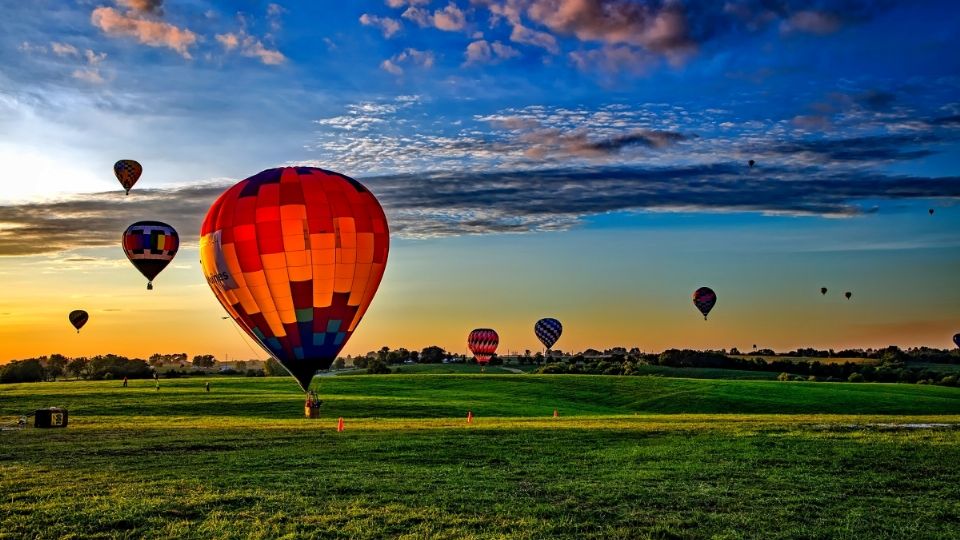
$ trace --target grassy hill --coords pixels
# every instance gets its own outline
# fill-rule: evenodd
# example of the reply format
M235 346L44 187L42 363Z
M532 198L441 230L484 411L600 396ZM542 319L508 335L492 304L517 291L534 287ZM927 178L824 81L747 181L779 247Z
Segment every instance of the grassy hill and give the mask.
M304 538L731 538L750 537L943 538L960 536L960 432L960 389L913 385L797 383L628 377L451 374L326 377L319 381L325 404L321 421L302 419L302 396L288 378L214 378L211 393L203 392L203 379L162 380L159 393L149 381L133 381L126 390L117 382L66 382L0 386L0 419L39 406L62 404L71 408L69 428L0 433L0 538ZM336 417L345 416L347 431L335 432ZM468 407L478 416L471 425L463 418ZM915 423L942 424L913 429ZM556 406L562 417L550 418Z

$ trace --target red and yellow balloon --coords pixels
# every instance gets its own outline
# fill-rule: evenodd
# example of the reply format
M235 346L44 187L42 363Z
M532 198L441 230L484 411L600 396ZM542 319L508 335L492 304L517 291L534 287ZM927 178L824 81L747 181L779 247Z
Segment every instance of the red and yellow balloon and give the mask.
M266 170L231 187L213 203L201 228L200 251L202 268L212 291L237 324L285 367L306 391L316 370L328 368L354 332L376 292L385 269L389 247L388 223L381 206L372 193L356 180L334 172L308 167L289 167Z

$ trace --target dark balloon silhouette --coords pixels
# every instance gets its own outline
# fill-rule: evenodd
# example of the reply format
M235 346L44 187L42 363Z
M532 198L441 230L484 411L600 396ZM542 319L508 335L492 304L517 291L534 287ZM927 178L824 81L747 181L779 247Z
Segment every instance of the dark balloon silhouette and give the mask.
M953 336L953 340L955 344L959 349L960 347L960 333L958 333Z
M495 330L487 328L482 328L471 331L468 337L468 346L475 358L478 364L485 365L489 362L496 350L499 343L499 336Z
M200 252L202 270L213 293L240 328L276 358L306 392L316 371L328 369L360 323L378 288L386 266L389 247L389 232L386 216L374 195L358 181L335 172L309 167L288 167L265 170L230 187L212 204L201 227Z
M702 287L693 292L693 302L697 308L703 315L705 320L707 320L707 316L716 303L717 297L714 291L708 287Z
M124 233L122 239L122 243L125 254L130 261L148 280L147 289L152 291L153 287L152 282L156 277L174 259L179 247L179 237L177 231L171 226L158 221L141 221L130 225Z
M932 208L931 207L928 211L930 215L933 215L934 213L934 209Z
M852 296L852 292L848 292L850 291L846 292L845 291L844 296L849 300Z
M557 319L551 318L544 318L536 321L534 328L535 334L547 349L551 349L562 334L562 325Z
M749 167L753 168L756 162L752 159L748 161L748 162Z
M115 175L125 190L127 195L129 195L130 190L140 177L142 173L142 167L137 161L124 159L116 162L114 166Z
M828 290L826 287L821 287L820 291L822 295L826 295L826 294Z
M89 318L88 313L83 310L75 310L70 312L68 316L70 323L74 326L78 333L83 326L88 322Z

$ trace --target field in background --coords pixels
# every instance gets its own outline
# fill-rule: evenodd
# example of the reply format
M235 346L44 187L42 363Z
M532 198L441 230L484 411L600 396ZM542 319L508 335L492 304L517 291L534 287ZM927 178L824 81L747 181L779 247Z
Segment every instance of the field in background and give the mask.
M328 377L315 380L325 401L321 421L302 420L302 395L288 378L212 378L210 394L202 390L207 378L162 380L159 393L150 381L132 381L126 390L117 382L68 382L0 386L0 419L41 406L69 406L71 426L64 430L29 430L0 434L0 538L197 537L518 538L881 537L960 537L960 429L960 389L934 386L585 376L489 375L405 375ZM338 416L345 417L346 432L335 433ZM471 426L464 421L468 408L477 416Z

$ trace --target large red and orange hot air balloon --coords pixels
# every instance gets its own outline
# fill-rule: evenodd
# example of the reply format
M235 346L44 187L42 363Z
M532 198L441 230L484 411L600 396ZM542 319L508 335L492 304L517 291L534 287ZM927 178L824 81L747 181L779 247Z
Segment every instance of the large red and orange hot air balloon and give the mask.
M495 330L487 328L482 328L471 331L468 337L468 347L474 355L477 363L483 366L489 363L498 346L499 340L498 334Z
M376 198L361 183L338 173L306 167L268 169L229 188L212 205L202 225L200 244L201 267L216 297L239 325L294 376L305 392L316 370L328 368L358 325L379 286L387 261L389 238L386 216Z

